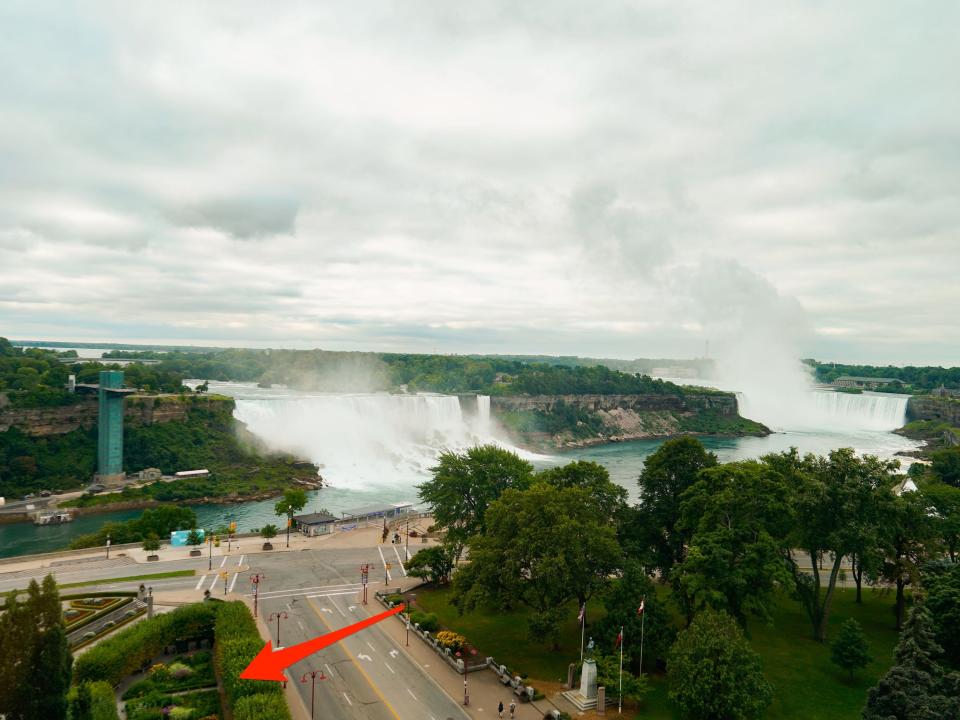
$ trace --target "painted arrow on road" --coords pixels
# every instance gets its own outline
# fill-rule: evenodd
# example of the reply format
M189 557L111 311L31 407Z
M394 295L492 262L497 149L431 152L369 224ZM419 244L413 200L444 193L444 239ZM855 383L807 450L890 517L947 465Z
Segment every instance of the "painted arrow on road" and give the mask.
M389 652L390 656L394 658L398 656L399 652L400 651L394 650L392 650Z
M371 656L364 654L360 653L357 658L365 660L369 662L373 662Z
M240 678L250 680L264 680L282 682L286 680L283 670L306 657L353 634L404 610L406 606L402 604L379 614L313 639L287 648L274 650L271 641L267 642L263 648L244 671L240 674Z

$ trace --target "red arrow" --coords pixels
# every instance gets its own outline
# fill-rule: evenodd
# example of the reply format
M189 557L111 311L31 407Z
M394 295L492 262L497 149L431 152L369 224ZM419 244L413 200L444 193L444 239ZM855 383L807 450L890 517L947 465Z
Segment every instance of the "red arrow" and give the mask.
M405 609L405 605L401 605L361 621L305 642L276 651L272 650L272 642L268 641L263 648L240 675L240 679L276 681L282 682L288 679L283 675L283 670L310 655L349 636Z

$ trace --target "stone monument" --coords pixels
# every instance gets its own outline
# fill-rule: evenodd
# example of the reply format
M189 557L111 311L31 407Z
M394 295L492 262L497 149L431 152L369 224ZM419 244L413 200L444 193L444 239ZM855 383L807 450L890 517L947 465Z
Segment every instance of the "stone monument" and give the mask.
M586 649L586 656L582 666L579 690L569 690L561 694L581 711L597 708L597 700L597 670L596 663L592 656L595 644L592 637Z

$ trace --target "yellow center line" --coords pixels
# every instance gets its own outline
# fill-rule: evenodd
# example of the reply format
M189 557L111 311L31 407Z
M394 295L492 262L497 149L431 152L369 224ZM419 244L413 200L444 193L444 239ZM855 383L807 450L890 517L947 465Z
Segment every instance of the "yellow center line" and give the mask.
M344 640L340 640L336 645L341 645L347 656L363 676L368 684L377 696L383 703L396 720L401 720L400 717L389 702L374 683L372 679L348 649L344 646ZM331 633L335 629L327 622L322 613L313 600L308 598L308 602L315 613Z

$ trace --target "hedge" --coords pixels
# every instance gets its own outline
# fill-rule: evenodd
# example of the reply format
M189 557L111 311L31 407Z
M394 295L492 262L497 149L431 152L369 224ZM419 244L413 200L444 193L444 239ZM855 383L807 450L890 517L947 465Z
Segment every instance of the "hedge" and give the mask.
M161 653L167 645L179 639L198 639L212 635L216 612L216 607L204 602L180 607L175 610L138 623L101 642L88 650L75 661L73 669L73 684L103 679L113 686Z
M284 697L278 694L259 694L240 698L235 705L233 712L233 720L259 720L290 717Z
M224 688L228 705L232 708L235 720L269 718L279 720L289 720L290 716L279 682L240 680L239 675L262 649L264 644L252 615L246 605L239 601L220 604L215 631L215 654L217 671ZM267 708L267 714L258 713L260 708Z
M107 682L101 681L90 683L91 701L91 716L92 720L119 720L119 717L114 693L112 688Z

